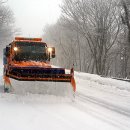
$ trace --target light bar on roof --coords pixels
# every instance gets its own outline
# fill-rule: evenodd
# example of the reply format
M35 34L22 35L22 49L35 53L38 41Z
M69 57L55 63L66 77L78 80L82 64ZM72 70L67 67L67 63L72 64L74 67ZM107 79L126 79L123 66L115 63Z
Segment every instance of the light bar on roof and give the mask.
M15 40L19 40L18 41L22 40L35 41L42 41L42 38L29 38L19 37L15 37Z

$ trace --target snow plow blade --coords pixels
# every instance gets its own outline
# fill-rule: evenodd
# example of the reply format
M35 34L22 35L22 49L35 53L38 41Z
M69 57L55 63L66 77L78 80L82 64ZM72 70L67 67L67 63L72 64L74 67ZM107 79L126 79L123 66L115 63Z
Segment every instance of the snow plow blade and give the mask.
M27 67L12 67L9 69L9 73L8 71L7 76L4 76L5 86L5 92L22 93L32 93L43 94L62 95L67 95L67 92L70 96L71 94L73 95L76 90L76 86L74 78L74 74L73 69L71 70L70 74L65 74L65 69L59 68L53 68Z

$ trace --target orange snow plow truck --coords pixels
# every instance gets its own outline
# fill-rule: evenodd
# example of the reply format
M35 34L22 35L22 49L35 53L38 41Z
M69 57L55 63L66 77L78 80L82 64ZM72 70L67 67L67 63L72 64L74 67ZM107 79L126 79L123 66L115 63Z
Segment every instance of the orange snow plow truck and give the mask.
M70 73L66 73L64 68L57 68L50 65L50 60L55 57L55 48L53 47L48 47L46 43L42 42L42 38L30 38L16 37L15 40L4 48L3 53L4 75L3 73L4 83L4 92L21 93L31 93L59 95L69 95L67 94L73 95L76 90L76 86L74 76L74 72L72 68L70 71Z

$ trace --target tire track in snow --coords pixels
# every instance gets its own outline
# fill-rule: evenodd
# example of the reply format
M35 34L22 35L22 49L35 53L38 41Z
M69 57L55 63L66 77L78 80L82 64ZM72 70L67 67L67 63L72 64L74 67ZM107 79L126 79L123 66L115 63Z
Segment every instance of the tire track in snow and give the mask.
M103 121L103 122L115 127L116 129L121 130L129 130L130 126L129 119L130 121L130 117L127 116L123 114L119 113L116 110L116 112L112 109L108 109L108 107L103 107L105 106L100 105L100 103L94 103L99 101L95 101L95 97L94 99L90 99L88 95L88 98L85 97L87 96L81 93L77 92L76 93L76 97L75 102L72 106L84 112L89 115L91 115L93 117L97 118L99 120ZM106 105L108 105L107 103Z
M104 101L100 99L97 99L97 98L85 95L78 92L76 92L76 95L77 99L78 99L84 102L90 102L105 108L118 113L124 115L128 117L130 117L130 110L125 109L110 103Z

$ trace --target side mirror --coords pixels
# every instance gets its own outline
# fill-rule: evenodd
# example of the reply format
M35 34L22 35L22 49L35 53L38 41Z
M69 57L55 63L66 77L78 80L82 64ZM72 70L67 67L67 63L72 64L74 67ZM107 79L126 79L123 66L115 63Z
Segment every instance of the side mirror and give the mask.
M55 47L48 47L47 50L48 54L50 58L55 58Z
M10 47L8 45L4 50L4 54L7 58L10 54Z
M6 53L6 48L4 48L3 51L3 65L7 64L7 60Z

